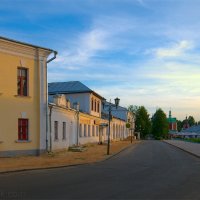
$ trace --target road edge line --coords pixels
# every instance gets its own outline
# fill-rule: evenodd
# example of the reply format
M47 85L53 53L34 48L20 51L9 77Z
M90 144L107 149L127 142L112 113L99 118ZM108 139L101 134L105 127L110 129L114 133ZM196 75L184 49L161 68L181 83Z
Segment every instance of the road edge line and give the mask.
M189 154L198 158L200 158L200 156L187 150L177 146L173 144L169 143L165 141L161 141L163 142L177 148Z

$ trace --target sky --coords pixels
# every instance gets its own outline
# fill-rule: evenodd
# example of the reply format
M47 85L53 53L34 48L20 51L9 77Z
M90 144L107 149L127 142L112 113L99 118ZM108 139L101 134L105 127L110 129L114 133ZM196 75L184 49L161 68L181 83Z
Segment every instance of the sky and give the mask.
M196 121L200 121L200 19L200 0L27 0L0 0L0 31L2 36L52 49L58 51L58 55L56 59L48 65L48 78L49 82L73 81L80 81L107 99L114 101L114 98L119 97L121 106L137 105L146 107L151 116L158 108L162 108L167 114L171 108L173 117L183 120L186 116L193 115Z

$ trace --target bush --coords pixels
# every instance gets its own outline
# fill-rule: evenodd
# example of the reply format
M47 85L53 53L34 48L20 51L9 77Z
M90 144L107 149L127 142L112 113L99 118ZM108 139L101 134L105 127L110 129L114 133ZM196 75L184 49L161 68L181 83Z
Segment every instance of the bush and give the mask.
M200 143L200 138L185 138L184 140L191 142L193 142Z

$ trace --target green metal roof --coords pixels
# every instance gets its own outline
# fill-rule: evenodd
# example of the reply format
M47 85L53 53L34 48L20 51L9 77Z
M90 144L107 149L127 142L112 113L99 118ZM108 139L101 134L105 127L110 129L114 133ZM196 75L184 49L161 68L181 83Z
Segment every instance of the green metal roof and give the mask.
M176 118L167 118L168 122L171 123L176 123L177 119L176 121Z

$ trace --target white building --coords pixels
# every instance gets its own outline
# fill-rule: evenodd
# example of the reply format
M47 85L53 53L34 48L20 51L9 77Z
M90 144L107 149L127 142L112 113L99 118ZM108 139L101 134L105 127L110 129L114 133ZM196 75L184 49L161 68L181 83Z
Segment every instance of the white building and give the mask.
M111 126L111 139L114 140L118 140L128 138L126 137L131 136L131 130L133 135L135 127L134 117L131 112L128 111L128 109L121 106L116 107L114 104L108 102L107 101L103 107L102 105L102 118L107 119L107 121L109 117L108 115L108 111L109 103L111 106L111 113L112 117ZM130 128L126 128L127 122L130 126Z
M80 82L78 81L71 81L69 82L57 82L49 83L48 89L50 97L51 96L57 94L63 94L67 97L65 98L70 101L71 105L78 102L79 104L79 109L81 112L89 114L94 116L101 117L101 109L102 101L104 98Z
M49 128L50 132L49 136L50 144L50 149L53 150L66 149L71 146L76 145L95 142L100 143L107 141L108 135L108 121L107 114L103 112L102 103L103 97L96 93L80 82L76 81L71 82L57 83L49 83L49 122L50 126ZM111 123L110 136L111 140L121 140L127 138L130 134L129 129L126 128L126 124L128 120L128 112L126 108L120 107L121 114L117 115L117 111L113 110L114 115L113 115Z

